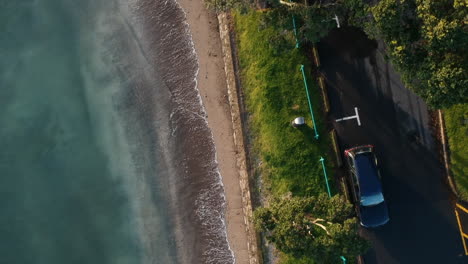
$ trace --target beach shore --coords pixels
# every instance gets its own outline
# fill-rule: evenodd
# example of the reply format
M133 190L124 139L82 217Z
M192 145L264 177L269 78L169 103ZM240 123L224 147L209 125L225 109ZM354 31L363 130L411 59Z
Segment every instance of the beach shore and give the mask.
M208 118L208 123L213 135L217 153L217 158L226 196L226 209L225 216L227 228L228 241L238 264L249 263L248 238L245 225L241 191L239 181L239 171L236 165L236 148L234 144L232 121L229 105L224 66L223 56L216 14L207 10L204 5L203 0L178 0L186 14L199 62L198 86Z

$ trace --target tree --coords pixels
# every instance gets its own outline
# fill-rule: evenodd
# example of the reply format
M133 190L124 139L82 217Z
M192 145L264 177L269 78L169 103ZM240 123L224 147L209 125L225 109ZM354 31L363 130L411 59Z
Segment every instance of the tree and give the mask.
M467 96L468 78L466 65L463 69L460 62L461 58L457 56L451 56L447 55L439 64L430 64L433 68L431 69L432 73L430 77L427 81L427 85L428 89L425 90L424 96L429 104L435 105L446 106L452 105L456 102L463 102L459 99L465 98L466 103Z
M368 242L360 237L357 232L357 219L352 217L353 207L341 196L337 195L329 199L325 194L315 197L295 197L278 199L280 198L273 199L267 207L257 209L254 214L254 221L257 229L266 233L267 239L275 244L280 251L298 258L305 257L309 257L321 263L334 263L342 256L351 259L366 251L369 245Z
M336 22L332 19L334 16L333 7L325 7L320 5L314 4L315 5L308 6L298 5L291 7L290 12L296 16L299 20L298 25L298 34L301 42L305 42L316 43L321 39L327 35L331 29L336 27Z
M437 107L448 107L455 104L468 102L468 60L466 54L468 50L466 43L468 43L468 27L465 22L468 16L468 3L465 1L442 0L436 1L416 0L417 7L416 13L421 22L421 37L425 45L428 56L424 61L429 72L428 77L423 83L422 95L430 105Z
M394 64L399 71L406 86L419 95L433 108L445 108L458 103L466 103L468 99L468 56L464 55L468 52L468 27L465 22L468 16L468 3L463 0L440 0L436 1L424 0L382 0L370 10L374 18L379 37L384 40L389 50L388 54Z

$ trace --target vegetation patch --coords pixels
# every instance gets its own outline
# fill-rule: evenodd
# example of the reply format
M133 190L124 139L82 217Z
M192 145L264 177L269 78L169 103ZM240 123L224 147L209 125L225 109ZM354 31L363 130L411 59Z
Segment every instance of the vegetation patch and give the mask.
M468 104L459 104L461 105L456 105L444 111L444 116L450 152L450 156L451 172L454 178L459 194L463 199L468 201L468 128Z
M368 247L368 243L357 235L357 219L351 217L354 211L352 205L346 202L344 196L335 196L331 198L324 194L317 197L292 197L288 199L273 199L268 208L261 208L256 211L256 220L255 224L258 229L266 232L269 240L275 243L277 248L293 257L309 259L313 259L320 263L337 263L341 256L357 256Z
M468 37L466 20L468 15L468 2L464 0L439 0L435 1L417 0L383 0L369 9L374 19L368 23L365 31L384 40L388 48L388 54L393 63L401 74L406 87L412 90L424 99L429 106L436 108L446 108L456 104L465 103L468 99L468 58L466 54L468 50Z
M301 51L295 48L295 41L292 32L278 27L271 26L268 22L272 13L252 11L243 15L238 12L234 14L236 28L238 39L238 47L243 89L245 96L247 108L250 114L250 121L254 136L254 148L262 160L262 173L271 193L279 196L289 191L294 195L316 195L326 191L323 173L319 158L327 153L327 137L319 108L321 104L320 91L311 77L307 76L317 128L321 137L317 141L314 137L314 131L310 116L304 84L300 68L301 63L306 65L306 69L310 69L308 60ZM301 116L306 118L306 126L295 128L290 124L293 119Z

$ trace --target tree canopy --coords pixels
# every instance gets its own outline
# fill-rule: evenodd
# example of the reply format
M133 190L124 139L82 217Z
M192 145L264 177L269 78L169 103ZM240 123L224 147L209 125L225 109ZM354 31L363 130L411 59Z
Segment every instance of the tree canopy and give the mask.
M403 80L407 86L419 95L431 106L437 108L445 108L460 103L466 103L468 99L468 56L466 56L468 39L468 0L440 0L436 1L424 0L383 0L370 9L375 21L378 34L386 43L389 49L389 54L392 60L402 75Z
M335 263L342 255L351 260L368 249L368 242L359 236L357 232L357 219L352 217L353 211L353 207L341 196L337 195L331 198L323 194L317 197L307 197L277 198L272 200L268 207L257 209L254 214L254 219L257 229L265 232L268 240L274 243L278 249L285 253L298 258L305 257L309 257L321 263Z

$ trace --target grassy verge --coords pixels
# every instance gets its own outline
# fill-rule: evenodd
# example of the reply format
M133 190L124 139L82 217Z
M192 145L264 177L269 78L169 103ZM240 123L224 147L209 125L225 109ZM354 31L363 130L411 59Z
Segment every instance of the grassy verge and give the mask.
M307 73L311 69L309 61L300 50L295 49L295 40L290 30L286 31L277 25L273 26L267 23L269 14L257 11L251 11L247 14L233 13L237 35L238 54L240 63L242 83L247 109L250 115L249 122L254 137L253 144L254 152L263 160L260 170L264 187L269 195L278 197L290 191L294 195L308 196L326 192L325 180L319 158L323 155L330 165L331 161L326 156L328 143L322 118L320 90L310 75L306 75L317 127L320 135L319 140L314 139L314 132L300 66L304 64ZM280 262L284 264L294 263L313 264L313 260L307 258L297 259L280 252ZM305 117L307 126L296 129L291 126L291 121L298 116Z
M468 104L459 104L461 105L456 105L444 111L444 116L450 152L451 172L455 180L458 192L463 199L468 201L468 128Z
M245 95L247 109L250 114L250 124L254 137L254 150L260 157L262 161L261 170L263 180L270 194L275 195L281 195L287 192L291 192L295 195L314 195L327 191L322 169L319 158L327 153L328 138L322 119L320 91L315 80L308 74L307 79L317 126L320 136L319 140L314 139L314 133L300 67L301 63L310 71L310 63L300 50L295 49L295 40L291 31L287 31L277 26L269 25L269 12L250 11L246 14L234 13L234 18L238 41L238 49L243 89ZM298 129L291 127L291 122L294 118L301 116L306 117L307 126ZM327 162L332 162L326 158Z

